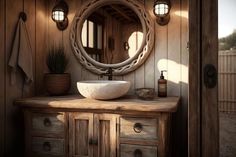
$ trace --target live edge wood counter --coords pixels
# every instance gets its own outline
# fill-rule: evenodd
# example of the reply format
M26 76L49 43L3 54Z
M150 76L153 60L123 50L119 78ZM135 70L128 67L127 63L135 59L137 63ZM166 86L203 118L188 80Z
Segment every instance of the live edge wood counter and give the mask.
M104 101L87 99L80 96L74 96L52 97L36 97L16 100L15 104L23 109L25 122L25 153L27 157L45 157L49 156L56 157L168 157L170 154L170 144L171 114L176 111L180 100L178 97L156 98L151 101L141 100L134 96L128 96L118 99Z

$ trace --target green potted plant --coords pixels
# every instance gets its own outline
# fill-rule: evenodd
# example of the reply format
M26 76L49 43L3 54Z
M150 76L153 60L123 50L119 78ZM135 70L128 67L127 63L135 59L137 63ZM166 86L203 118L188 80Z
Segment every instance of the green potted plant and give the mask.
M46 90L50 95L66 95L70 88L70 81L71 83L70 75L69 73L65 73L68 63L68 59L64 51L64 48L60 46L58 47L54 47L50 48L46 58L46 63L49 70L49 73L45 74L44 78Z

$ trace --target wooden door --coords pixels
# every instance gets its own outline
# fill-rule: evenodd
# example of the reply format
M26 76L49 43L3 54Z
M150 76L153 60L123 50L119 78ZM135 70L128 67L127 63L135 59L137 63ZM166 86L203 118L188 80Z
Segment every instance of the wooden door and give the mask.
M189 40L189 86L189 113L188 124L189 136L188 140L189 144L189 150L188 157L219 157L219 132L218 109L218 89L217 84L214 86L208 86L206 83L206 76L209 75L213 76L214 75L212 71L207 72L206 67L208 64L212 65L217 72L218 50L218 0L189 0Z
M93 138L93 114L91 113L70 113L69 116L69 157L93 157L93 145L90 144L90 142Z
M94 157L116 157L116 135L116 116L111 114L95 114L94 117L94 139L98 141L98 145L94 145Z

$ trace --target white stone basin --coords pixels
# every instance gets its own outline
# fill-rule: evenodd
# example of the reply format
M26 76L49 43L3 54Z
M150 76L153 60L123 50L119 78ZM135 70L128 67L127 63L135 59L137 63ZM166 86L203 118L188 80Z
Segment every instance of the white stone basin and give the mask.
M95 99L106 100L118 98L126 94L128 91L130 87L130 83L129 81L125 81L111 80L112 81L106 80L92 80L90 81L83 81L77 82L77 88L81 95L82 95L87 98Z

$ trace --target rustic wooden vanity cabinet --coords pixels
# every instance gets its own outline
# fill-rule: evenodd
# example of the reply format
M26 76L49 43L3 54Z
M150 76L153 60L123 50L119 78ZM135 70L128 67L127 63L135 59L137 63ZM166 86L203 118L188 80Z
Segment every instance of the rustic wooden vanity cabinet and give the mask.
M166 157L170 155L170 148L171 114L176 111L179 101L179 97L157 98L151 101L146 101L135 98L137 97L129 96L115 100L103 101L86 99L79 96L67 96L65 97L38 97L18 100L14 103L22 108L24 113L25 125L25 152L27 157L86 157Z

